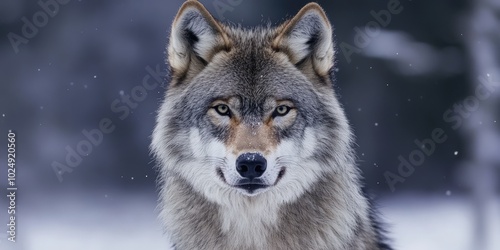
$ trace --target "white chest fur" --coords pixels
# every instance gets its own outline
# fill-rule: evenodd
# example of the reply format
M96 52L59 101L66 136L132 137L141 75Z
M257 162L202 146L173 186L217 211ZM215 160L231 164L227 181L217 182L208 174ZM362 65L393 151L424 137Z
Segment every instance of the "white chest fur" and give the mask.
M245 197L229 204L222 205L219 211L220 215L222 230L228 237L228 240L233 242L234 247L241 247L245 248L253 246L253 248L261 249L265 249L266 244L270 231L276 226L278 218L278 205L274 203L259 199Z

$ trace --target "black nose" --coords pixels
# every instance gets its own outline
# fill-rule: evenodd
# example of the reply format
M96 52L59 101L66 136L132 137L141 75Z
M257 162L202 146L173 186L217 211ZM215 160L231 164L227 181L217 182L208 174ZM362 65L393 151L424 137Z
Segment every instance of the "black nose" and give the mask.
M265 172L267 166L267 162L265 158L261 154L251 153L246 153L239 156L236 161L236 168L239 174L243 177L251 179L259 177Z

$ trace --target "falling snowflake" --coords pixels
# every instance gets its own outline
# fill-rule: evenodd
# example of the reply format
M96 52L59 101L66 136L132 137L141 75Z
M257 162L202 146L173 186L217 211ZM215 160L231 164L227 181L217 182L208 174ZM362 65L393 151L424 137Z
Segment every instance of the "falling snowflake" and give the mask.
M377 126L380 124L378 123L373 124L376 126Z
M451 196L451 191L449 190L447 190L446 193L447 196Z
M454 154L456 157L458 155L458 151L455 151Z

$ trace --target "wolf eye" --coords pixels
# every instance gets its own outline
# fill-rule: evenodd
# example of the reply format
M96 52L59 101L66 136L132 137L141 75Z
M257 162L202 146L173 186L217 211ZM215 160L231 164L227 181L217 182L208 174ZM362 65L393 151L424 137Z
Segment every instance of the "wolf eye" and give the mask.
M223 104L219 105L218 105L214 107L214 108L219 115L224 116L230 116L230 110L228 106Z
M290 112L291 108L287 106L283 105L279 106L278 106L273 113L273 118L279 116L285 116Z

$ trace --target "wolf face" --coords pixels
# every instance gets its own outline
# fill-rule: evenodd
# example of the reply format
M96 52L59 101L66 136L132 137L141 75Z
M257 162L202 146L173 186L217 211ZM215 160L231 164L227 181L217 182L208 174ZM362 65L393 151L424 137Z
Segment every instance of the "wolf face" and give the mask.
M354 163L351 132L343 111L333 90L332 73L335 52L331 26L323 10L315 3L308 4L292 19L277 27L262 27L247 29L225 25L215 20L199 2L190 0L183 5L173 23L168 50L168 59L172 77L163 103L159 111L151 148L160 164L160 199L161 217L172 240L179 249L383 249L375 223L371 218L369 202L361 192L360 175Z
M277 28L260 28L245 30L224 26L213 19L201 4L195 1L188 1L181 9L174 22L168 51L173 77L158 117L158 124L153 135L153 150L162 161L166 171L170 171L186 179L199 191L216 200L220 193L236 192L243 196L254 196L270 191L285 201L298 196L325 171L334 171L336 166L321 167L333 157L345 157L350 133L343 114L335 98L330 77L334 59L334 51L331 26L321 8L315 4L309 4L293 19ZM335 145L328 145L324 141L336 140Z

